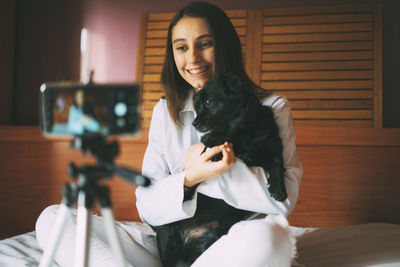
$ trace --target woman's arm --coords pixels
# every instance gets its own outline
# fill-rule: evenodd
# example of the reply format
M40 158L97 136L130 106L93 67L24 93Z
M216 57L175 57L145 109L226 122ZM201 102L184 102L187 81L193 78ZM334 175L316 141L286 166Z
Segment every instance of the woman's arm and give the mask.
M216 177L205 181L197 187L197 191L212 197L223 199L231 205L237 208L254 211L259 213L268 214L280 214L289 215L293 210L297 202L300 184L303 171L296 149L295 141L296 137L295 131L293 125L291 109L288 100L284 97L278 97L274 96L269 99L272 103L269 103L274 111L275 116L280 129L280 134L283 145L283 152L284 164L286 169L285 178L285 186L289 197L283 202L276 201L269 193L267 179L268 176L261 167L247 167L241 160L237 159L236 164L220 177Z
M165 118L163 112L165 112L162 107L163 103L159 101L154 108L149 133L149 139L147 148L144 156L142 168L142 174L151 178L152 182L150 186L146 187L141 186L136 189L137 207L140 216L143 221L154 226L161 225L193 216L195 211L196 199L183 202L184 194L184 184L185 172L172 174L168 165L166 157L166 142L165 138L166 132Z

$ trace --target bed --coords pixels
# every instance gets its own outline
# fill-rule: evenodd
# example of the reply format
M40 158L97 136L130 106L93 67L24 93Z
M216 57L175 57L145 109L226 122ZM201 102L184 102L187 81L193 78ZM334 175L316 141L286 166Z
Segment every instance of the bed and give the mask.
M295 210L289 217L292 233L296 236L298 251L297 264L305 266L400 266L400 199L398 195L400 184L400 129L311 127L296 127L298 152L305 170L298 204ZM34 229L35 220L42 210L48 205L61 202L61 185L71 181L66 172L66 167L69 162L91 162L92 160L69 148L70 139L45 139L41 135L38 127L14 126L0 126L0 172L2 176L0 191L2 218L0 222L0 266L37 266L42 252L36 241ZM115 177L109 183L114 204L115 218L122 221L140 221L135 206L134 187ZM147 141L145 129L140 137L133 139L119 139L121 151L116 163L139 170Z

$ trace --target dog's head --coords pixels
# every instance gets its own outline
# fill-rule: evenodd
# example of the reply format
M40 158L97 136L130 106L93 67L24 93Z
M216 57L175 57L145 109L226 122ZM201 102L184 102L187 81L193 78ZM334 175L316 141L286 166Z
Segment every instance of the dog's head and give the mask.
M205 85L200 91L194 94L193 98L194 106L197 116L192 125L200 132L207 132L218 126L222 126L236 117L249 97L249 90L245 88L241 79L233 74L221 74L216 80Z

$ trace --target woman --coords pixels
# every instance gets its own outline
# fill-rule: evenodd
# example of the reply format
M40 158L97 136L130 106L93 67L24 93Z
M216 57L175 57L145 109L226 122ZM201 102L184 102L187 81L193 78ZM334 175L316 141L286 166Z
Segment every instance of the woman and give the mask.
M138 187L136 191L137 205L140 217L146 224L133 223L129 224L116 223L129 261L134 266L160 266L154 234L148 225L160 225L188 218L194 215L198 193L223 200L233 207L255 212L260 215L250 220L240 222L234 225L227 234L219 239L196 260L192 266L289 266L294 254L294 243L287 229L286 216L293 210L297 201L302 170L295 146L295 135L289 103L284 97L271 94L257 87L249 78L244 69L240 42L236 32L225 13L216 6L205 3L191 3L180 10L172 20L168 30L166 54L162 75L162 82L165 92L165 99L161 99L154 108L149 134L149 143L144 157L142 171L144 175L152 177L153 183L148 187ZM212 148L203 153L204 147L200 142L200 135L191 125L195 115L192 102L193 91L197 91L219 74L226 72L231 72L242 78L247 86L253 88L264 104L273 108L279 126L284 149L284 158L286 171L285 182L288 198L283 202L276 202L265 189L268 175L259 167L250 168L236 158L231 144L227 143ZM100 222L102 217L95 217L94 234L91 241L90 261L93 266L111 266L113 255L106 243ZM71 247L75 225L73 217L66 228L68 240L63 240L56 258L61 265L70 265L73 252ZM52 206L44 211L37 222L37 232L39 243L43 245L47 239L46 229L57 212L57 207ZM184 190L197 185L192 198L184 201ZM209 160L220 151L223 155L222 161L214 162Z
M296 152L294 132L289 104L284 97L270 94L256 86L249 78L244 69L240 41L234 28L224 12L211 4L203 3L192 3L183 8L172 20L168 32L165 62L162 74L162 82L166 96L155 106L149 134L149 143L144 157L142 173L153 178L153 185L146 188L138 188L136 192L138 210L143 221L156 226L192 217L196 209L196 193L191 200L184 201L184 188L198 185L196 192L215 198L222 199L233 207L256 212L263 218L240 222L232 227L230 232L211 246L194 264L194 266L266 266L276 260L282 264L291 260L291 251L280 258L275 250L272 254L274 259L268 258L268 248L274 250L271 246L277 236L282 239L281 228L272 222L272 217L265 218L266 214L271 215L281 214L288 215L293 209L297 200L302 168ZM285 182L288 193L288 199L282 203L276 201L262 189L262 185L267 186L267 176L261 168L249 168L234 157L234 147L227 143L214 147L203 154L204 145L200 143L200 136L191 125L195 115L192 102L193 91L197 91L219 74L230 72L242 78L248 86L252 87L265 105L270 105L273 109L280 127L284 150L286 173ZM209 160L219 152L223 152L223 160L216 162ZM282 240L281 245L289 242L290 237L286 236L286 240Z

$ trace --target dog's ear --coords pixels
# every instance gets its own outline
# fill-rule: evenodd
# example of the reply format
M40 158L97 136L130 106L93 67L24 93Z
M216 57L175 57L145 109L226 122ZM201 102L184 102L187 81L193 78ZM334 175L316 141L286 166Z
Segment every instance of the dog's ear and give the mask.
M236 95L237 94L241 92L243 85L243 81L237 76L231 73L224 73L226 74L221 74L219 77L219 83L223 86L225 94L228 96Z

